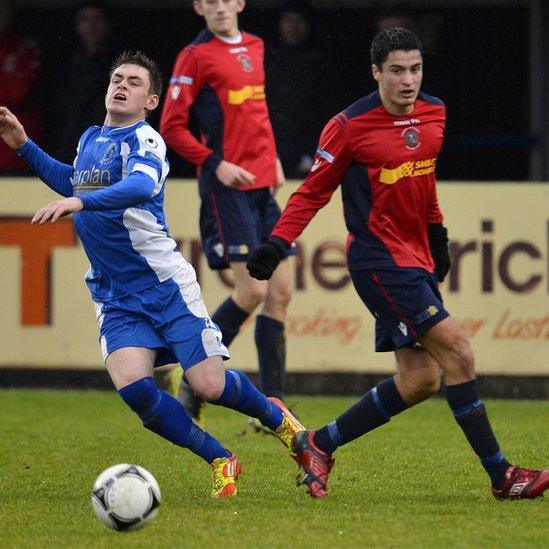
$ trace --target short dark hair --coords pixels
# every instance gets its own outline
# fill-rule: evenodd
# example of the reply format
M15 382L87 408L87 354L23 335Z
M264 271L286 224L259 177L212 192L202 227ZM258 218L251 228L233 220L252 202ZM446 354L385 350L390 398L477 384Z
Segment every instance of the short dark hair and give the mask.
M160 96L162 92L162 76L157 63L140 51L125 51L119 55L114 61L111 66L109 74L110 79L116 68L117 68L125 64L133 64L147 69L149 73L150 85L149 91L151 95L154 94Z
M380 70L383 63L391 52L399 50L406 51L418 50L423 57L423 46L419 38L410 30L399 27L393 27L381 31L375 36L372 42L370 50L371 63L376 65Z

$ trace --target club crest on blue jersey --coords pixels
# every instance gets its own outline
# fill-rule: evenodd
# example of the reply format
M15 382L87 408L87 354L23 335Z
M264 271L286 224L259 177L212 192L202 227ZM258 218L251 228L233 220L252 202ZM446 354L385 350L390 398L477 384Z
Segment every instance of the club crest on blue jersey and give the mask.
M404 139L405 147L410 150L417 149L421 143L420 142L420 135L419 129L413 127L409 127L404 129L401 135Z
M252 72L253 70L251 59L247 54L243 53L242 53L237 56L237 58L240 63L243 70L248 73Z
M116 146L115 144L111 144L106 150L102 157L100 162L103 164L110 164L114 158L114 157L116 153Z

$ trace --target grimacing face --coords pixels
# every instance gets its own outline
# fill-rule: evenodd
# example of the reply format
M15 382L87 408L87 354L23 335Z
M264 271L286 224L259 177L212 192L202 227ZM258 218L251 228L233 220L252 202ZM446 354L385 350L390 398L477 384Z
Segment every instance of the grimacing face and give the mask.
M217 35L225 37L229 37L237 35L238 31L238 14L243 11L245 4L245 0L194 0L193 5L196 13L204 18L210 31Z
M376 64L372 65L372 75L378 83L380 96L384 106L390 113L399 115L410 113L413 109L414 103L420 91L423 73L423 63L422 56L419 50L406 51L402 50L397 50L389 53L386 60L382 63L381 70Z
M151 84L149 72L146 68L133 64L125 64L116 68L111 76L105 99L105 104L107 112L107 120L131 124L146 117L147 111L153 110L159 103L159 95L150 93Z

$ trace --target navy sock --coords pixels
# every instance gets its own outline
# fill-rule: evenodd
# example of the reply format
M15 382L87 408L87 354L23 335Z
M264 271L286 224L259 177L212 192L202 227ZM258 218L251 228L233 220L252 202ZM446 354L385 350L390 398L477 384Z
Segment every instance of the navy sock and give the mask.
M157 388L152 377L145 377L122 388L118 392L124 401L141 419L145 427L173 443L179 446L186 447L210 463L215 459L221 457L230 457L231 453L224 448L217 440L194 424L182 406L176 399Z
M283 417L280 409L269 401L264 394L257 389L243 372L236 370L226 370L225 375L225 388L220 398L211 404L221 405L238 411L249 416L259 419L262 424L274 431L282 423Z
M241 326L250 314L238 306L230 296L220 305L211 317L212 321L219 327L222 333L223 343L228 347L238 334Z
M394 378L390 378L383 381L371 390L333 422L319 429L314 436L314 442L322 450L330 454L334 452L337 448L388 422L390 418L408 408L397 389Z
M284 323L270 317L263 315L256 316L255 335L255 341L257 349L259 366L260 380L262 391L268 396L284 399L286 362L286 343L284 331Z
M479 397L476 379L456 385L446 386L446 393L448 402L457 421L474 451L479 457L483 466L490 477L494 488L499 489L503 485L505 472L510 465L505 458L493 433L485 408Z

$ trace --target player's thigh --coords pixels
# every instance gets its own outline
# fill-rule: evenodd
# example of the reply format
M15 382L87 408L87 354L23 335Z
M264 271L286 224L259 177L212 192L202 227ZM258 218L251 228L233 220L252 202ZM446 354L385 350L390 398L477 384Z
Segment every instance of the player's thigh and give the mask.
M187 375L187 371L210 357L216 356L225 358L229 358L229 353L222 341L222 335L220 329L209 317L193 270L182 270L171 278L151 290L150 301L149 317L163 343L163 347L168 348L176 361L180 363Z
M268 284L266 297L263 306L262 313L283 322L285 321L286 314L289 303L292 297L292 290L290 282L290 278L289 265L287 260L282 260L274 272Z
M105 303L94 302L99 330L99 341L104 362L106 363L113 354L119 350L131 348L143 349L148 355L152 353L154 357L158 356L158 351L164 346L162 341L151 322L147 318L143 308L143 303L139 294L134 294L120 299Z
M156 350L139 347L124 347L116 350L109 354L106 360L107 369L112 380L116 388L120 389L128 385L145 377L152 376Z
M207 400L212 401L219 399L225 387L225 370L221 356L212 356L204 359L204 360L185 371L185 376L189 384L195 393Z
M287 260L282 260L273 273L268 285L267 296L268 301L284 302L288 303L292 296L292 292L290 280L290 268Z
M434 277L429 273L420 269L396 268L379 268L365 270L351 271L351 278L358 294L376 320L376 351L383 352L410 346L433 326L449 315L444 308Z
M474 370L474 354L465 331L459 325L453 317L448 317L431 328L419 338L419 342L436 359L447 374L451 375L451 370L461 370L471 375Z
M242 262L231 262L230 266L233 274L234 286L233 298L238 305L249 313L253 312L259 303L263 302L267 296L269 281L261 281L251 277L246 267L246 263Z

